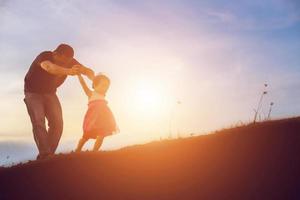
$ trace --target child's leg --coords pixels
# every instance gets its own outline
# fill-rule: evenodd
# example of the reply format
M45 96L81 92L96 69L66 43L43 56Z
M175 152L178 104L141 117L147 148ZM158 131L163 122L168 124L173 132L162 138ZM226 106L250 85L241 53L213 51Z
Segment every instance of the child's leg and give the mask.
M103 142L104 137L100 136L97 136L93 149L93 151L98 151L100 148Z
M89 139L83 138L81 138L78 143L76 150L76 152L80 152L82 149L82 148L87 141Z

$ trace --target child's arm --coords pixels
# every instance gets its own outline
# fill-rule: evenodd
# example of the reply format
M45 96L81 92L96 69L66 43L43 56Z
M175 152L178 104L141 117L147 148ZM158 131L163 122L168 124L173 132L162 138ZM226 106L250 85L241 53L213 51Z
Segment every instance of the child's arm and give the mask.
M83 66L82 65L83 70L85 73L84 74L92 81L93 81L95 74L93 70L87 67Z
M88 87L86 83L85 82L85 81L81 75L78 75L78 78L81 85L86 95L89 97L91 96L92 92Z

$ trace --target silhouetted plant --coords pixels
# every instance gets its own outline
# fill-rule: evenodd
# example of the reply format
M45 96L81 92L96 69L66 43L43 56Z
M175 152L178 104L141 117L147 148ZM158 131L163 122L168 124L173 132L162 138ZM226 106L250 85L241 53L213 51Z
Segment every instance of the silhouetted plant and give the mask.
M271 102L270 105L267 119L270 120L271 116L272 108L274 104L274 102Z
M257 118L260 108L261 110L263 98L267 93L266 89L268 85L269 84L264 84L264 89L260 97L257 108L255 110L254 108L255 115L254 113L254 118L253 123L256 123Z

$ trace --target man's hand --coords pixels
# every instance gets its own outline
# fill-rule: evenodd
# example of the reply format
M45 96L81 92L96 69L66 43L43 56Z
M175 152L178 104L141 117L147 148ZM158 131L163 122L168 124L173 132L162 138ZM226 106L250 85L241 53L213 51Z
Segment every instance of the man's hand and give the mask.
M70 69L69 74L70 75L74 76L75 75L79 75L81 72L80 67L76 65L75 65Z
M71 68L75 67L74 68L78 69L79 73L85 75L91 80L93 80L94 76L94 72L93 70L82 65L77 64L79 65L75 65Z

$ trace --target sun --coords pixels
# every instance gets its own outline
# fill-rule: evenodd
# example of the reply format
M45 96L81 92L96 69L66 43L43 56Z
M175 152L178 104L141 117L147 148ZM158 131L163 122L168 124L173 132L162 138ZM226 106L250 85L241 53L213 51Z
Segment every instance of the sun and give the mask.
M143 88L139 88L136 92L136 102L138 107L145 109L153 109L158 108L158 107L161 102L161 97L159 93L155 90L153 88L149 88L145 87Z
M135 110L139 114L144 116L148 116L159 115L164 109L166 101L166 96L163 90L163 87L158 84L141 82L143 83L138 84L136 88L134 89L132 97L133 99Z

